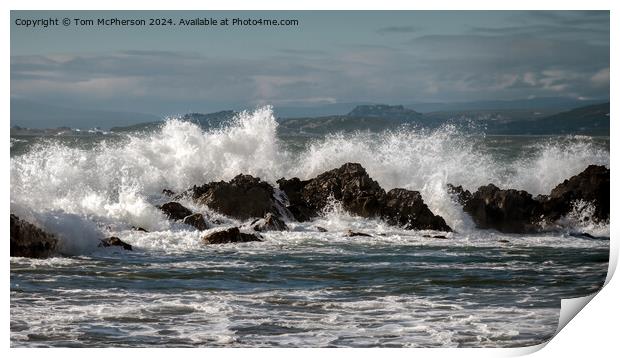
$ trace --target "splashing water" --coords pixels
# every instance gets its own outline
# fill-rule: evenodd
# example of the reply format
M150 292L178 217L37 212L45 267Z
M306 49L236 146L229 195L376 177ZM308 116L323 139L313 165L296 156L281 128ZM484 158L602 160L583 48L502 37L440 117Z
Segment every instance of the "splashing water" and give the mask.
M58 218L64 215L66 221L83 220L92 232L94 222L99 229L120 225L145 227L150 230L171 230L170 225L154 205L163 199L160 194L163 188L181 191L193 185L218 180L229 180L239 173L250 174L273 183L279 178L296 176L307 179L348 162L360 162L385 190L397 187L420 191L424 200L435 213L444 217L450 226L458 230L472 230L471 221L451 199L445 189L447 183L461 185L470 190L489 183L508 188L522 189L534 194L546 193L563 180L582 171L589 164L609 165L609 151L596 145L589 137L545 138L522 148L512 160L501 157L486 145L490 138L461 133L455 126L448 125L435 130L412 129L379 133L338 133L308 142L303 151L289 151L277 134L277 122L270 107L263 107L251 112L242 112L226 127L204 132L197 124L170 118L155 133L133 134L116 142L103 141L89 149L71 147L52 141L34 145L26 154L11 158L11 211L65 236L76 237L72 230L65 230L45 216Z

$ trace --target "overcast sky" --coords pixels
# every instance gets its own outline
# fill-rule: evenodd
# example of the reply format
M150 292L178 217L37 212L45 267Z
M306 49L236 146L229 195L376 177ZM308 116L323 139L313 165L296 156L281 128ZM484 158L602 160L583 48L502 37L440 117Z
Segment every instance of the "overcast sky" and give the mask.
M609 98L609 11L589 11L583 12L459 11L273 12L171 12L68 12L12 12L11 17L11 97L73 107L136 111L158 114L245 108L263 104L292 106L347 102L372 102L398 104L567 96L576 98L603 99ZM92 27L60 26L38 29L15 26L16 19L50 18L133 18L170 17L174 19L204 17L298 19L300 24L294 27Z

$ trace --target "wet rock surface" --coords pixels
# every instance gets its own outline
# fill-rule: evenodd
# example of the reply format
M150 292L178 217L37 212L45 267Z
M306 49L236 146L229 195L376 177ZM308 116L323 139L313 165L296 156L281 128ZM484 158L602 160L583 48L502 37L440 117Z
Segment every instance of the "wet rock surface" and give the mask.
M541 195L534 197L525 191L510 189L501 189L492 184L480 187L476 192L471 193L460 186L455 186L448 184L448 190L463 207L464 211L469 214L478 228L487 229L493 229L508 233L524 233L541 231L547 226L552 227L555 222L572 211L576 202L581 201L594 206L594 211L591 220L595 222L603 222L609 220L610 196L610 170L603 166L590 165L582 172L564 181L554 188L549 195Z
M254 234L249 234L241 232L238 227L233 227L231 228L211 233L203 237L202 240L205 244L217 244L238 243L251 242L258 241L258 242L262 241L258 235Z
M110 247L117 246L123 248L121 249L132 251L132 245L129 244L122 241L120 238L116 237L110 237L101 240L98 246L101 247Z
M204 216L200 213L194 213L194 214L187 216L183 219L183 223L192 226L201 231L206 230L209 228L205 220Z
M256 231L287 231L288 227L285 222L276 216L269 212L264 218L255 220L251 224L252 229Z
M164 212L169 219L176 220L183 220L184 218L193 214L192 211L177 202L169 202L157 207Z
M52 234L46 232L34 225L26 221L21 219L14 214L10 214L10 256L37 258L47 258L54 254L58 244L58 239Z

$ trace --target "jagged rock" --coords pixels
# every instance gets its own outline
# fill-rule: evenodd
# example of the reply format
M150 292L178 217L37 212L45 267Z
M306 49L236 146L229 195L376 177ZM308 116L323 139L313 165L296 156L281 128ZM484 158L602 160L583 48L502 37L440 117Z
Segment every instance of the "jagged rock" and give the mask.
M311 209L316 212L320 212L327 205L332 198L342 203L343 208L352 214L364 217L370 217L379 216L385 196L385 191L381 188L377 182L370 178L365 169L359 163L346 163L340 167L321 174L307 183L302 189L301 196Z
M372 237L372 235L360 232L355 232L349 229L345 234L345 236L350 237L360 236L363 237Z
M261 219L258 219L251 223L253 230L258 231L287 231L288 229L287 225L279 218L271 213L267 213L265 217Z
M169 202L157 207L161 210L166 214L169 219L176 220L183 220L184 218L193 214L191 210L188 209L179 203L177 202Z
M434 215L423 201L419 192L398 188L389 191L385 197L385 205L381 211L381 216L383 220L392 225L401 226L406 229L447 231L448 232L452 231L441 216Z
M248 234L240 232L238 227L233 227L228 229L211 233L203 237L202 239L205 244L218 244L233 243L246 242L261 241L258 235L252 234Z
M53 235L42 230L36 226L26 221L22 220L14 214L10 214L10 256L37 258L46 258L54 254L59 240Z
M177 194L173 191L168 189L163 189L162 192L162 194L168 196L168 197L172 197L176 195Z
M268 213L278 216L277 201L274 196L274 189L271 185L256 178L250 175L238 175L229 182L222 181L205 184L199 187L195 186L190 190L192 197L199 203L207 206L225 215L242 220L259 217L263 217Z
M459 186L448 185L448 191L455 196L457 201L463 205L463 210L470 215L478 228L487 229L495 229L499 231L513 233L523 233L540 231L545 227L553 227L552 223L571 212L575 202L579 200L593 204L595 209L592 220L597 222L609 220L610 200L610 170L603 166L590 165L583 172L568 179L554 188L549 195L539 195L534 198L529 193L512 189L502 190L492 184L481 187L473 194Z
M207 225L203 215L200 213L194 213L194 214L187 216L183 219L183 223L192 226L201 231L208 229L208 225Z
M132 250L132 245L126 243L121 240L117 237L110 237L101 240L99 245L97 246L102 247L106 247L117 246L121 247L125 250L133 251Z
M288 179L282 178L277 181L280 190L282 190L286 195L289 201L287 207L286 207L296 220L301 222L308 221L313 217L317 215L316 211L311 208L303 198L302 195L303 188L311 181L309 180L303 181L295 177L296 178Z
M471 200L472 196L471 192L465 189L460 185L459 186L455 186L451 184L447 184L448 189L448 193L449 193L455 197L457 202L462 205L464 205L467 201Z
M556 220L570 212L573 208L573 204L576 200L580 200L594 204L595 210L592 219L597 222L609 220L610 204L610 170L604 166L590 165L583 172L568 179L554 188L544 203L544 207L545 215L548 220Z
M519 233L534 232L540 229L539 225L543 214L541 203L533 198L529 193L512 189L502 190L492 184L480 187L463 206L463 210L470 215L478 228L487 229L495 229L502 232L515 233Z
M322 227L318 226L316 227L317 231L322 232L328 232L328 230Z
M133 226L130 228L135 231L145 232L149 232L147 230L141 227L137 227Z

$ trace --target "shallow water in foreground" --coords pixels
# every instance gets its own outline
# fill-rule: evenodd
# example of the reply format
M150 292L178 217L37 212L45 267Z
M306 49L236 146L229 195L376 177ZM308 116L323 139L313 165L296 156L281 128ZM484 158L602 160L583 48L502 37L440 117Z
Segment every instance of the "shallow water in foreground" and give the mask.
M601 287L607 271L608 242L560 235L522 237L481 233L470 235L450 234L448 239L426 238L419 233L379 230L385 236L344 238L342 232L312 233L309 227L296 227L298 231L266 234L264 242L202 247L195 232L168 238L170 245L153 233L126 233L135 248L133 252L100 249L87 256L41 260L15 258L11 259L11 346L189 346L212 347L248 346L335 347L479 347L512 347L538 344L552 337L558 324L560 299L588 295ZM510 243L496 242L501 237Z

